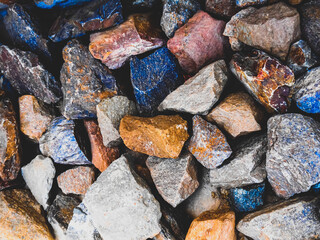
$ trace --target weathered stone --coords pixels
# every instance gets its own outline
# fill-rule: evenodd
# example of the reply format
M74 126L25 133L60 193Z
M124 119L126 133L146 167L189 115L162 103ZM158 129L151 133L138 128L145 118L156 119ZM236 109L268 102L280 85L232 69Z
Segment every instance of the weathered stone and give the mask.
M242 8L254 5L262 5L267 3L269 1L267 0L236 0L236 4L237 6Z
M112 146L117 145L121 142L121 138L118 130L119 130L120 121L124 116L129 115L136 115L137 111L135 103L124 96L115 96L109 99L105 99L97 105L97 113L98 121L102 136L103 140L103 144L108 147Z
M179 155L185 142L189 136L187 132L187 122L178 115L170 116L159 115L151 118L136 117L134 116L126 116L121 120L119 129L121 137L123 140L125 145L131 150L162 158L177 158Z
M224 47L226 40L222 35L225 25L224 21L214 19L207 13L203 11L198 11L189 21L175 32L174 37L170 39L167 43L169 49L177 58L183 70L189 73L194 73L201 69L205 64L222 58L224 54Z
M261 130L261 127L259 123L263 118L264 113L255 102L248 94L241 92L231 94L227 97L206 116L207 120L216 122L218 125L220 127L227 131L232 137L236 137Z
M219 60L205 67L199 71L196 75L192 77L167 96L159 106L158 109L159 111L168 110L187 112L193 114L204 114L208 112L212 107L219 99L221 94L228 79L228 72L227 67L224 60Z
M90 41L89 50L94 57L100 60L111 69L116 69L121 67L130 56L137 55L162 46L164 42L161 35L161 31L153 25L150 15L142 14L136 14L130 16L126 22L110 30L98 33L95 33L90 36Z
M251 52L245 53L235 53L230 63L230 69L246 88L251 95L265 107L267 111L272 112L276 111L282 113L287 111L291 101L291 87L294 85L295 81L294 75L290 68L282 64L274 58L272 58L263 52L258 50L252 50Z
M284 60L288 53L291 43L292 43L300 38L300 20L298 11L294 8L287 6L285 3L281 2L272 5L263 7L259 9L256 9L252 7L247 8L234 15L227 24L223 34L229 37L234 37L238 39L242 42L250 46L263 50Z
M199 116L197 115L192 118L193 122L193 135L190 141L188 146L189 150L203 166L209 169L213 169L217 167L222 164L224 160L228 158L231 155L232 151L227 141L227 140L223 134L216 126L205 121Z
M85 3L91 1L89 0L34 0L36 6L40 8L49 9L56 7L65 8L73 6L79 6Z
M275 204L273 204L261 210L249 214L240 221L237 226L237 230L249 237L259 240L271 239L276 240L280 240L284 239L289 240L318 239L320 232L320 222L318 217L319 209L319 199L302 198L298 198Z
M268 180L276 194L287 199L297 193L309 191L310 187L320 181L320 154L318 150L320 146L320 124L311 118L298 114L291 113L293 114L276 115L268 120L268 149L266 159L266 168Z
M211 13L219 15L223 17L231 17L237 13L237 12L241 9L236 6L236 2L233 0L206 0L206 11Z

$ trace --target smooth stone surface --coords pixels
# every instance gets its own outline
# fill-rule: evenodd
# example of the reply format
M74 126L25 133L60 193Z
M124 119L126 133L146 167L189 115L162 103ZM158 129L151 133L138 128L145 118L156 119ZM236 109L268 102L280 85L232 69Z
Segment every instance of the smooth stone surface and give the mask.
M214 14L216 14L222 17L231 17L237 13L240 9L240 8L236 6L236 1L232 0L206 0L206 3L205 8L207 12Z
M221 94L228 79L228 70L224 60L219 60L207 66L202 69L194 76L187 80L184 84L180 86L166 97L159 106L158 109L159 111L170 110L181 112L187 112L193 114L204 114L208 112L212 107L219 99Z

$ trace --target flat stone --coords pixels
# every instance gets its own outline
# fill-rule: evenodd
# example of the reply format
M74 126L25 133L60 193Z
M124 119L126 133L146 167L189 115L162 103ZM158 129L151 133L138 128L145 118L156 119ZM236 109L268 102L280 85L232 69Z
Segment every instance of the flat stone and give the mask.
M101 60L103 63L111 69L117 69L124 65L125 61L131 56L140 54L162 46L165 42L162 38L160 30L154 26L151 19L151 15L141 14L130 15L127 21L112 29L103 32L95 33L90 36L90 42L89 49L94 58ZM117 42L117 44L113 43Z
M252 132L260 131L261 127L259 123L263 119L264 113L250 96L247 93L239 92L237 93L233 93L228 96L207 115L206 119L212 122L213 121L218 124L218 126L222 128L229 133L232 137L236 137L240 136L245 135Z
M242 42L248 45L265 51L284 60L287 55L291 44L299 39L301 34L300 29L300 20L298 11L294 8L289 6L282 2L263 7L258 9L251 7L242 10L231 18L231 19L227 24L223 34L229 37L234 37L238 39Z
M121 143L121 138L119 133L119 129L120 121L124 116L129 115L136 115L137 111L135 103L124 96L114 96L114 97L106 99L100 102L97 106L97 113L98 121L102 136L103 140L103 144L108 147L117 145Z
M268 180L276 194L281 197L288 198L295 194L308 191L312 185L320 182L320 155L318 151L320 144L320 131L319 133L320 124L311 118L299 114L291 113L293 114L276 115L268 120L268 148L266 160L266 168Z
M221 131L214 125L203 120L200 116L197 115L192 118L193 122L193 135L189 143L188 148L189 150L203 166L209 169L213 169L217 167L222 164L224 160L228 158L231 155L232 151L225 137Z
M277 59L271 57L262 51L257 50L253 50L247 53L238 53L234 54L230 63L230 68L233 73L253 97L265 107L268 112L272 112L276 111L282 113L287 111L291 101L291 88L295 82L294 74L291 69L286 66L281 64Z
M154 183L158 191L165 201L167 201L171 206L175 207L185 200L187 198L198 188L199 184L197 177L197 171L195 163L192 154L188 153L183 153L180 157L176 159L168 158L160 158L151 156L147 159L146 164L151 174Z
M237 13L240 9L240 8L236 6L236 1L232 0L206 0L206 3L205 8L207 12L218 15L222 17L231 17Z
M193 114L204 114L208 112L212 107L219 99L221 94L228 79L228 72L227 67L224 60L219 60L207 66L202 69L194 76L187 80L184 84L180 86L166 97L159 106L158 109L159 111L170 110L181 112L187 112Z
M226 41L222 34L226 23L223 21L214 19L207 13L203 11L198 11L193 17L189 19L187 23L177 30L174 35L167 43L168 49L175 55L179 62L182 69L188 73L194 73L201 69L205 64L222 58L224 54L224 46Z
M54 7L62 8L66 8L74 6L79 6L86 3L90 1L91 0L34 0L35 5L40 8L46 9L50 9Z

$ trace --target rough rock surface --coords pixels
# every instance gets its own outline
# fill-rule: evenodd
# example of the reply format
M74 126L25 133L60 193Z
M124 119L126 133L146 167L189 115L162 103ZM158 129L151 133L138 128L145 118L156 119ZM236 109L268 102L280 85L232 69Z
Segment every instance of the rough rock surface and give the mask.
M206 0L206 11L211 13L214 14L220 15L222 17L231 17L237 13L240 9L240 8L236 6L236 1L232 0Z
M151 118L136 117L134 116L126 116L121 120L119 129L121 137L123 140L125 145L131 150L162 158L177 158L179 155L185 142L189 136L187 130L187 122L178 115L172 116L159 115Z
M268 3L268 1L268 0L236 0L236 4L237 6L242 8L254 5L263 5ZM273 2L271 1L269 1L269 2Z
M219 99L221 94L228 79L228 72L227 67L224 60L219 60L207 66L202 69L194 76L187 80L184 84L180 86L166 97L159 106L158 109L159 111L170 110L182 112L187 112L193 114L204 114L208 112L212 107Z

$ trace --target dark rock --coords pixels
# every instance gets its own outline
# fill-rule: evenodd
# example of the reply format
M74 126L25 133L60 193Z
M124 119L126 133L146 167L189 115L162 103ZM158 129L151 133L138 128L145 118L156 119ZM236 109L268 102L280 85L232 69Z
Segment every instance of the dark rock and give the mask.
M3 9L5 9L9 7L9 5L10 5L16 2L15 0L0 0L0 10Z
M243 8L248 6L257 5L262 5L267 3L269 1L267 0L236 0L236 5L239 7Z
M234 0L206 0L206 11L210 12L210 13L218 15L224 17L231 17L237 13L240 9L240 8L236 6L236 1Z
M34 0L35 3L37 7L46 9L50 9L54 7L58 7L65 8L74 6L78 6L83 4L87 2L90 2L90 0Z
M144 9L148 9L152 8L158 4L159 4L160 0L123 0L124 4L130 8L139 9L143 8Z
M312 190L317 193L319 193L320 191L320 183L318 183L312 186Z

